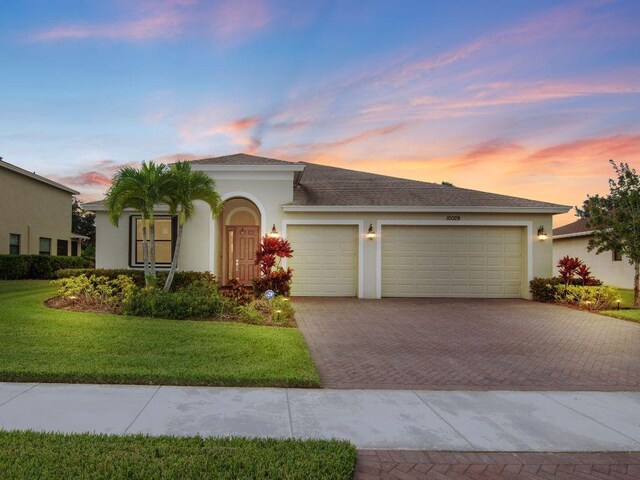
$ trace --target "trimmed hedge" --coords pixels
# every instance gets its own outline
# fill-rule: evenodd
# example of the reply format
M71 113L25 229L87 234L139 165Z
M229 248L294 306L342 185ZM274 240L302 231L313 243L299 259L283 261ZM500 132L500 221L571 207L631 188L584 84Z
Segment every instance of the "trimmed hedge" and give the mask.
M536 301L550 303L555 302L559 286L564 285L561 279L557 277L544 278L542 277L537 277L530 281L530 291L532 295L532 299Z
M156 288L137 288L124 303L124 313L136 316L176 319L211 318L218 318L232 312L232 301L220 295L215 285L205 282L197 281L184 288L176 291L166 292Z
M74 269L63 269L56 272L56 278L67 278L80 275L84 275L89 278L93 275L97 277L106 277L111 280L115 280L118 276L123 275L130 277L138 287L145 287L144 273L142 270L124 269L92 269L76 268ZM172 290L180 290L185 288L196 281L215 282L215 276L209 272L189 271L176 271L172 285ZM158 286L162 287L168 274L168 271L158 271L156 276L158 280Z
M85 266L85 259L81 257L38 255L0 255L0 279L10 280L25 279L49 279L56 278L56 272L61 269L77 269Z

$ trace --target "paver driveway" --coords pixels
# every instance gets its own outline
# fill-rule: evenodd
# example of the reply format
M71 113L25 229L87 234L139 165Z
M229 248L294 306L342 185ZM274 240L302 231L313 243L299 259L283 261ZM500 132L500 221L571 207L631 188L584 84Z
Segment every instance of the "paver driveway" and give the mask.
M529 390L640 390L640 324L556 306L521 300L461 299L399 299L365 300L349 298L300 298L295 299L299 325L307 341L325 386L332 388L361 388Z

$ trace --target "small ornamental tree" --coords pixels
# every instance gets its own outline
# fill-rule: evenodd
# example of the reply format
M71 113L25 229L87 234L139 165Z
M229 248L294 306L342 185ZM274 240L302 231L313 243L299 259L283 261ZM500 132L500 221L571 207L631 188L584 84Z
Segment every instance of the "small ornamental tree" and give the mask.
M276 238L266 235L262 238L255 255L255 264L259 265L261 276L253 280L253 284L256 291L263 293L268 290L272 290L278 295L290 296L290 286L292 275L292 269L288 268L285 270L281 265L282 258L292 258L293 252L290 244L287 240L280 238Z
M630 168L627 163L616 164L613 160L609 160L618 178L609 180L609 194L604 196L595 195L587 197L583 204L582 208L576 208L578 215L584 218L588 218L587 225L593 231L593 235L589 241L588 251L596 250L597 254L607 251L615 251L626 257L634 269L634 308L639 308L640 280L640 178L635 169Z

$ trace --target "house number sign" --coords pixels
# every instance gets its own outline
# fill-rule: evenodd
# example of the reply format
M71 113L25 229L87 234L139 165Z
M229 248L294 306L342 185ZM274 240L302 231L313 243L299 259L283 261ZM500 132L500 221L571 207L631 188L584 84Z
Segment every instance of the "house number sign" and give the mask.
M451 216L447 216L446 219L448 221L458 221L462 218L460 216L456 215L449 215Z

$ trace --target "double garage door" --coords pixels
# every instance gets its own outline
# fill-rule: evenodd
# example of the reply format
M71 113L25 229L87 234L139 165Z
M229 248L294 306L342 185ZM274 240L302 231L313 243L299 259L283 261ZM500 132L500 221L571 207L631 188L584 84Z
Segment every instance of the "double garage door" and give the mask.
M382 230L382 296L395 297L518 297L522 295L523 260L522 229L517 227L384 226Z
M414 226L385 225L381 232L381 292L383 297L521 297L523 289L523 228L515 227ZM287 264L295 270L291 294L301 296L356 296L358 272L358 233L356 225L290 225L287 236L295 252ZM376 271L373 265L368 271Z

